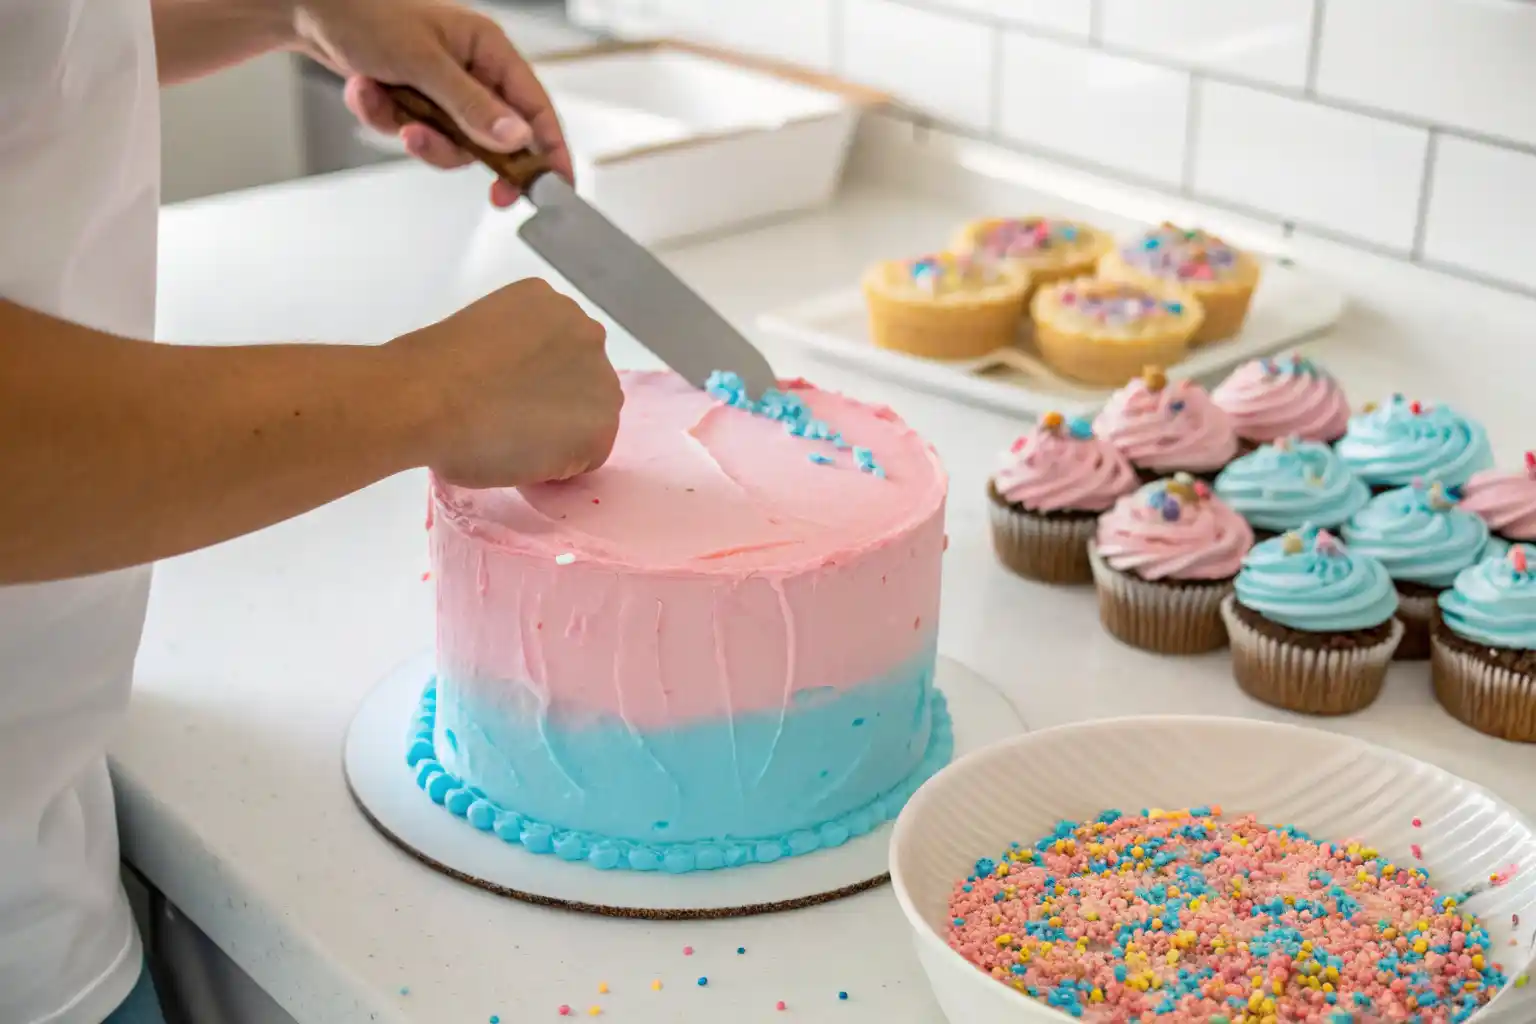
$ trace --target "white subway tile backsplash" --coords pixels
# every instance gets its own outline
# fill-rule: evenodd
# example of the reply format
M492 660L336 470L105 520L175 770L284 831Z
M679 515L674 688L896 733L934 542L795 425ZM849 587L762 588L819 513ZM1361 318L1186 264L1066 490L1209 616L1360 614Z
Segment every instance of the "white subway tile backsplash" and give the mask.
M1189 79L1187 74L1077 46L1010 31L1004 41L999 131L1010 139L1168 185L1178 186L1184 161Z
M1536 145L1536 4L1511 0L1327 0L1317 80L1317 92L1427 121Z
M1305 84L1311 43L1314 0L1103 0L1101 39L1109 47L1146 54L1178 63L1237 77L1297 88Z
M833 63L833 6L831 0L776 0L771 4L747 3L734 5L729 19L721 17L717 0L648 0L648 14L661 32L822 70L829 69Z
M1426 258L1536 290L1536 156L1450 136L1437 139L1423 254Z
M1206 81L1200 89L1192 187L1199 194L1324 228L1407 254L1413 244L1429 132L1245 87Z
M1092 25L1093 0L926 0L928 5L983 15L1012 25L1031 27L1085 39L1089 37Z
M842 0L842 72L850 78L889 92L913 108L975 130L988 130L991 120L996 29L963 17L910 7L888 0Z

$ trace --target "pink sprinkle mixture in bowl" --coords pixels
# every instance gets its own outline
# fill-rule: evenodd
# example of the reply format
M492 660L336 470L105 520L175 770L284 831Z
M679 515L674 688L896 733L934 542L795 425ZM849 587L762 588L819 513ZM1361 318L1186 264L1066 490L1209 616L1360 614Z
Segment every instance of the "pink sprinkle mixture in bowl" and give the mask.
M1460 1024L1487 1003L1508 982L1481 921L1460 909L1471 893L1441 894L1420 867L1399 867L1360 842L1334 843L1317 840L1292 826L1263 826L1251 815L1224 822L1218 807L1124 815L1112 809L1085 823L1064 821L1040 841L977 860L973 874L955 883L949 901L949 946L996 979L1077 1019L1114 1024L1162 1022L1364 1024L1381 1021Z

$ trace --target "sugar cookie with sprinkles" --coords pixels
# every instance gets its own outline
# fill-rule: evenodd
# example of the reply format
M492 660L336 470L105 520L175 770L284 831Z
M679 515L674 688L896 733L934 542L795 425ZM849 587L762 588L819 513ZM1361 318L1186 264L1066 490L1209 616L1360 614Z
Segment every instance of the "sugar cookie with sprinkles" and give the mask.
M1029 304L1035 327L1035 343L1043 359L1054 370L1078 381L1114 387L1124 384L1150 364L1168 366L1181 361L1204 317L1202 305L1178 284L1165 282L1129 283L1083 277L1055 282L1039 289Z
M1224 819L1220 806L1183 810L1106 811L1087 822L1061 821L1048 836L979 858L972 873L955 883L949 901L948 945L991 977L1072 1017L1090 1022L1194 1024L1276 1024L1295 1021L1341 1024L1399 1021L1423 1024L1461 1024L1489 1002L1508 981L1484 924L1461 908L1470 893L1442 894L1422 868L1396 865L1367 844L1317 840L1292 825L1264 825L1251 815Z
M877 347L938 360L976 359L1016 343L1024 320L1031 276L1021 265L984 254L942 252L914 259L885 261L867 269L861 282L868 310L871 340Z

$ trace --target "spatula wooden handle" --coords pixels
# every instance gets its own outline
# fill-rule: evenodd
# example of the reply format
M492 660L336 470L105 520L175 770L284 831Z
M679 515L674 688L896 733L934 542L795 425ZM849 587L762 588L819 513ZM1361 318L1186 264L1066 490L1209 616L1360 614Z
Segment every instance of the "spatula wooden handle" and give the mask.
M434 101L412 87L399 85L382 85L383 89L401 112L411 119L434 129L474 157L520 191L526 191L537 178L551 169L545 157L528 148L509 154L489 150L471 140L448 113Z

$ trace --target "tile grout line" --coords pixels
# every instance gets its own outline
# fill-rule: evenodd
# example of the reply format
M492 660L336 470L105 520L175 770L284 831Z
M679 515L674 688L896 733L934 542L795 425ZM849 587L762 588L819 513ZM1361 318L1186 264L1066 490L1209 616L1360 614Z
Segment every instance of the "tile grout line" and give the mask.
M1128 47L1095 43L1067 33L1019 25L1011 26L994 17L946 7L936 7L925 0L885 0L895 5L920 10L974 24L997 25L1086 52L1099 52L1152 65L1163 69L1201 75L1209 82L1243 88L1412 129L1437 131L1441 134L1536 157L1536 141L1528 142L1459 126L1439 123L1394 111L1325 94L1309 93L1303 88L1283 86L1153 54Z
M1418 199L1415 227L1411 249L1412 259L1423 260L1431 204L1433 199L1433 186L1439 146L1439 132L1432 129L1428 137L1423 165L1420 192Z
M1321 61L1326 5L1326 0L1313 0L1312 20L1303 89L1303 94L1310 98L1316 98L1318 75Z
M1204 81L1200 74L1190 74L1189 91L1187 99L1184 146L1184 157L1181 180L1181 194L1192 197L1194 193L1199 131Z

